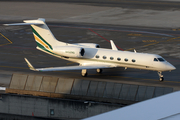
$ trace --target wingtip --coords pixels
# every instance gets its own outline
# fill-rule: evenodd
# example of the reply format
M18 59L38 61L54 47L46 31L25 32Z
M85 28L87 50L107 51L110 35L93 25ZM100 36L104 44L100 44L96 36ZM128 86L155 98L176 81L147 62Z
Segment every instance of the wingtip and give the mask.
M5 26L9 26L9 24L2 24Z
M112 49L113 50L119 51L118 50L116 46L113 41L114 40L110 40L111 45Z
M30 69L30 70L37 71L28 60L27 58L24 58L27 64Z

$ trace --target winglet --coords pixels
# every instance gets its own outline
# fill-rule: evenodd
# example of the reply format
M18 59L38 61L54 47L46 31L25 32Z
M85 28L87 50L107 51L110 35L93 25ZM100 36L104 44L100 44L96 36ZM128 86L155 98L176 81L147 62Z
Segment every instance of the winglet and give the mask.
M114 40L110 40L111 45L112 49L113 50L117 50L118 51L117 47L116 46L113 41Z
M27 64L30 69L30 70L37 71L39 71L33 67L29 61L25 58L24 58Z

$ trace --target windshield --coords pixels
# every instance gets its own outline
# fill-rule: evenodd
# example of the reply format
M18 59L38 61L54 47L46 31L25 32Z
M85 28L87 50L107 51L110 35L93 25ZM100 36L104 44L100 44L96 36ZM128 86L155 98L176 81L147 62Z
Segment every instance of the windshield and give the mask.
M166 61L162 58L154 58L154 61L158 61L162 62Z
M165 61L163 58L158 58L158 60L162 62Z

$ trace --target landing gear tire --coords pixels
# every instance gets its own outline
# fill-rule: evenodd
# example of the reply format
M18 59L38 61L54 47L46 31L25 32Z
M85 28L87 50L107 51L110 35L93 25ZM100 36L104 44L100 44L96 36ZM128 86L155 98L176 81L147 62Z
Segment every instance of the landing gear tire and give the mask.
M164 81L164 78L162 77L160 77L160 82Z
M82 71L82 77L86 77L87 75L87 71L88 70L84 69Z
M97 73L102 73L102 69L97 69Z
M158 74L160 79L159 79L161 83L164 79L164 78L161 71L158 71Z

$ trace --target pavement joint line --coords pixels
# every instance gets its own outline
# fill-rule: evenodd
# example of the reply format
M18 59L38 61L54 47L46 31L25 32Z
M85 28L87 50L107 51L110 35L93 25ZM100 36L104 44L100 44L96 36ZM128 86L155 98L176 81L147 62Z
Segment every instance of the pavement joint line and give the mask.
M180 5L180 3L173 3L167 2L169 3L165 2L149 2L135 1L128 1L122 0L119 2L130 3L139 3L143 4L141 3L146 4L153 4L166 5ZM111 0L114 1L118 1L116 0Z
M119 76L110 76L113 77L121 77L127 79L132 78L130 79L143 80L156 81L160 81L155 79L150 79L138 78L127 77ZM163 81L163 82L176 83L180 83L180 81L165 81L167 80Z
M150 79L138 78L127 77L119 76L110 76L113 77L121 77L127 79L132 78L130 79L143 80L148 80L155 81L159 81L155 79Z
M172 35L160 33L149 32L145 31L131 30L120 30L114 29L102 28L98 28L84 27L76 27L78 26L74 27L67 26L55 25L49 25L47 26L58 27L69 28L84 29L92 29L97 30L112 31L121 32L136 33L151 34L160 35L161 36L174 37Z
M4 46L10 44L12 44L12 41L11 41L1 33L0 34L1 36L6 39L9 43L4 44L0 44L0 46Z

